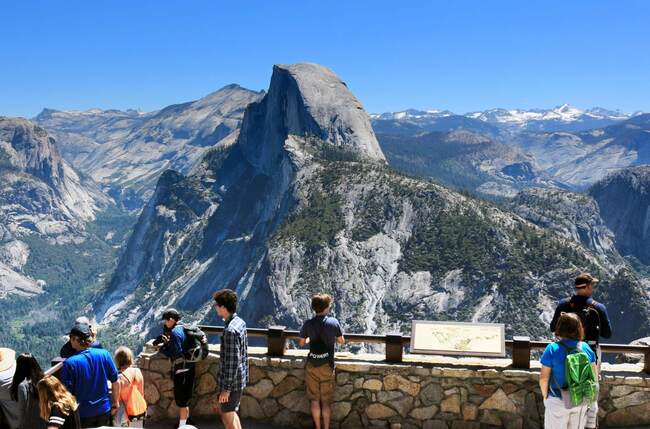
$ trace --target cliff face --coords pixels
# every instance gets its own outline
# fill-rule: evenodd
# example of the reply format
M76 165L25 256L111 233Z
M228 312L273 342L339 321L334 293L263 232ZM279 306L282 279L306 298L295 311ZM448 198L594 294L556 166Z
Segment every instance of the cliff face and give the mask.
M650 167L644 166L633 168L625 169L610 175L596 184L589 190L589 194L598 202L601 214L606 224L613 232L616 238L617 247L622 255L634 257L646 265L650 265Z
M96 213L112 203L91 181L82 180L72 168L61 158L53 138L43 129L29 121L18 118L0 118L0 272L0 297L15 293L28 295L40 292L43 283L33 279L21 272L30 254L29 246L20 239L32 235L46 238L52 242L82 241L86 223L95 219Z
M294 328L309 315L310 294L325 290L335 296L335 312L350 332L382 332L394 329L407 331L412 318L496 321L507 323L509 333L545 335L554 300L571 293L571 278L582 269L597 272L603 279L604 294L615 274L598 256L572 240L534 226L517 215L425 181L405 177L388 169L365 112L344 84L329 69L313 64L274 67L269 91L262 100L248 105L237 142L211 149L189 176L166 171L144 211L108 287L96 298L94 306L100 321L122 339L148 335L164 307L175 306L188 315L186 319L215 322L210 299L213 292L224 287L236 289L241 299L240 314L254 327L278 321ZM642 327L650 326L650 317L636 312ZM622 289L634 289L631 279ZM612 302L613 311L625 304ZM521 311L521 302L527 302L526 311Z
M138 112L94 109L80 112L64 112L47 109L34 118L40 125L53 132L62 143L62 153L68 160L99 183L120 203L128 209L140 209L152 194L158 179L165 170L172 169L187 174L200 159L208 148L218 144L231 144L236 138L245 107L261 97L261 93L248 90L237 85L229 85L198 100L169 106L155 112L143 113Z
M588 195L575 193L553 188L533 188L521 192L510 202L510 206L514 212L533 223L548 230L552 230L569 239L579 242L596 253L604 257L616 258L618 256L615 245L615 238L601 217L599 205L593 198Z

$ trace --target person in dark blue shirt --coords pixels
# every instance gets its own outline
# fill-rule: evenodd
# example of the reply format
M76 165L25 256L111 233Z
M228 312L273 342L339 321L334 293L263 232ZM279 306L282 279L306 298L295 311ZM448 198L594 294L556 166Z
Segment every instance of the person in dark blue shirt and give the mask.
M161 345L160 352L171 359L175 402L179 409L179 427L185 426L188 422L189 418L189 404L191 400L194 387L195 371L195 364L191 362L186 362L184 355L184 345L186 341L186 337L183 326L179 323L181 316L177 310L173 309L169 309L163 312L162 319L164 322L163 334L154 341L154 345Z
M305 368L306 395L310 402L310 407L315 429L321 429L321 416L323 421L322 429L329 429L331 416L331 404L334 399L336 381L334 353L336 344L344 344L343 332L337 319L328 315L332 305L332 298L326 294L317 294L312 297L311 306L315 316L304 323L300 332L299 346L304 347L307 343L310 349Z
M66 387L76 398L79 404L79 412L82 428L90 428L111 425L111 418L118 410L118 398L110 394L108 382L117 382L118 372L111 355L107 350L90 347L93 341L92 333L88 324L84 323L75 323L69 334L70 342L72 346L78 353L71 357L66 359L61 370L61 380Z
M552 320L550 326L551 331L554 332L561 313L575 313L580 317L585 333L585 340L592 348L597 348L601 338L610 338L612 334L612 329L607 310L605 305L593 299L592 295L598 279L593 278L589 273L584 273L575 278L575 293L572 297L564 299L559 302ZM599 360L601 356L597 356Z

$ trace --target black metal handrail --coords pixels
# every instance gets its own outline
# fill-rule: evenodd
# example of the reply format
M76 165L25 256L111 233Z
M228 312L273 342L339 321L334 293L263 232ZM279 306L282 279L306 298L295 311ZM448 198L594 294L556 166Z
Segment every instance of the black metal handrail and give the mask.
M363 343L382 344L386 345L385 354L385 361L390 362L403 362L404 346L409 345L412 338L396 332L384 335L368 334L345 334L346 342L351 343ZM267 338L267 352L269 356L284 356L288 340L296 340L300 338L298 330L288 330L283 326L271 326L267 328L247 328L247 335L253 337L262 337ZM511 339L505 341L506 350L510 351L512 356L512 367L520 369L530 369L531 352L545 349L552 341L534 341L526 336L516 336ZM630 354L640 354L644 356L644 372L650 374L650 346L623 344L600 344L602 353ZM213 335L223 333L224 326L204 326L199 327L207 334Z

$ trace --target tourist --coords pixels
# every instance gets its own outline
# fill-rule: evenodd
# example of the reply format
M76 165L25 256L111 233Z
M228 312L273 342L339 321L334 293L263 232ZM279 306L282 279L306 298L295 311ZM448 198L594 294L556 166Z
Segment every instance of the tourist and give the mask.
M93 328L88 318L84 316L76 318L75 323L80 324L87 324L91 330L92 340L91 347L96 348L103 348L100 342L96 341L96 332ZM78 352L72 347L69 339L62 347L60 351L60 357L64 358L68 358L72 356Z
M321 429L321 416L323 429L329 429L331 416L331 404L334 398L335 382L335 363L334 359L335 343L344 344L344 339L342 329L337 319L328 315L332 305L332 298L326 294L317 294L312 297L311 307L316 315L304 323L300 331L300 338L299 343L301 347L308 343L309 349L305 371L306 394L310 402L310 407L313 420L316 429Z
M223 319L225 323L224 331L221 337L218 385L218 407L225 429L241 429L241 423L237 413L240 403L243 390L247 385L249 372L248 363L248 351L247 330L245 322L236 314L237 304L237 296L235 292L229 289L221 289L214 294L215 308L217 315Z
M55 376L46 376L38 382L37 386L39 401L40 416L47 424L47 429L81 429L81 425L79 413L79 406L76 399Z
M600 338L610 338L612 334L611 325L605 305L593 299L592 295L598 280L588 273L582 273L575 278L575 293L572 297L561 300L556 308L555 313L550 325L551 332L555 332L557 323L561 313L573 313L577 314L581 321L584 328L585 340L596 355L598 369L600 372L600 365L602 361L602 356L600 346ZM598 403L597 398L589 407L586 426L588 428L597 428Z
M579 317L573 313L562 313L558 319L555 333L557 341L547 346L540 360L542 366L539 381L541 391L545 407L544 423L546 429L579 429L584 428L587 420L588 402L577 405L572 404L567 396L567 392L562 391L567 388L567 381L565 375L565 368L568 354L581 352L586 354L592 367L593 373L597 373L595 354L586 342L582 341L584 337L584 331Z
M7 348L0 348L0 427L4 429L6 427L9 429L17 429L19 424L19 410L18 403L11 398L11 387L16 369L15 352Z
M18 403L19 411L19 429L34 429L45 428L45 422L40 418L39 400L36 385L43 377L43 372L36 358L31 353L22 353L16 360L16 369L11 386L11 398Z
M121 404L120 408L123 412L117 422L113 422L118 426L133 427L144 427L144 423L147 406L144 396L144 380L140 369L133 367L133 352L127 347L120 347L115 351L114 358L119 374L117 382L113 383L113 387L116 391L116 396Z
M113 383L117 381L118 373L109 352L103 349L91 347L93 339L89 324L76 322L69 333L70 343L78 353L65 360L62 367L60 378L70 393L74 395L79 405L79 413L82 428L91 428L111 425L111 417L117 413L118 403L115 390L110 396L108 382Z
M184 345L186 342L186 337L183 326L179 323L181 319L181 314L176 310L171 308L164 311L162 315L163 324L163 332L154 342L155 345L161 345L160 351L170 359L172 367L173 390L175 402L179 410L179 428L189 423L189 405L193 394L195 374L195 364L192 362L187 362L184 357Z

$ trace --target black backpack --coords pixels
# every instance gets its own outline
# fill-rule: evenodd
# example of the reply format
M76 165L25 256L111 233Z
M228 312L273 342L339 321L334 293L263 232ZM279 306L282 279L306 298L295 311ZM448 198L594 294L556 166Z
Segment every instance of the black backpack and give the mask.
M206 358L209 352L207 335L202 330L195 326L183 326L184 333L186 338L183 347L183 357L186 362L197 362Z
M585 333L585 341L599 341L600 335L600 314L594 306L598 303L592 299L588 301L583 305L578 304L572 299L569 304L570 308L570 312L575 313L581 320Z

